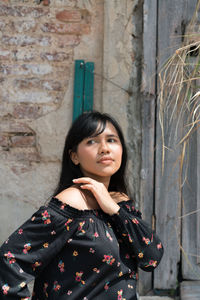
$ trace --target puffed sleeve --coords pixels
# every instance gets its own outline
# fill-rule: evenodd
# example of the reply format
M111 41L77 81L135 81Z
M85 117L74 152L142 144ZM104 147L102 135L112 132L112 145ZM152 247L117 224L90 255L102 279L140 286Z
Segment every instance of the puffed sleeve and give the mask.
M74 228L74 222L72 218L67 218L63 216L49 207L43 206L28 220L18 229L14 232L2 246L0 249L0 299L11 300L24 299L30 299L30 293L28 289L27 284L43 270L51 260L61 249L64 245L67 239L72 235Z
M145 271L151 271L157 267L162 257L163 253L163 247L161 242L157 235L153 232L147 224L142 220L140 212L133 207L133 202L129 200L124 202L120 204L120 208L117 214L112 215L111 217L113 224L116 228L118 233L119 233L120 237L127 246L130 252L137 261L139 267Z

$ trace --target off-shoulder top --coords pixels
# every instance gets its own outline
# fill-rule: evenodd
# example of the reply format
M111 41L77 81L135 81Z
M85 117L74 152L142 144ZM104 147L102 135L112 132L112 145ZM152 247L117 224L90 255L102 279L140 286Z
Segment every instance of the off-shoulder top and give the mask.
M137 268L139 267L146 271L151 271L158 266L163 254L163 247L158 237L141 218L141 213L134 208L132 199L118 203L120 207L118 213L111 216L105 213L101 209L87 210L79 210L60 201L53 197L47 206L43 206L5 241L0 250L0 300L30 299L35 300L57 300L127 300L136 299ZM31 297L27 284L35 278L33 294Z

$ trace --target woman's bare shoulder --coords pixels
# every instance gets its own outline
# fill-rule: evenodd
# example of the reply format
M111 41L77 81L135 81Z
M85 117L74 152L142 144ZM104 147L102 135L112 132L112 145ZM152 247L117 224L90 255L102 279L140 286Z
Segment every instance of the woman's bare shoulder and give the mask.
M110 192L110 195L116 203L122 202L123 201L127 201L131 199L124 193L116 192Z
M87 208L85 202L85 198L82 192L76 187L73 187L73 186L64 190L55 196L55 197L64 203L69 205L77 209L78 209L82 210Z

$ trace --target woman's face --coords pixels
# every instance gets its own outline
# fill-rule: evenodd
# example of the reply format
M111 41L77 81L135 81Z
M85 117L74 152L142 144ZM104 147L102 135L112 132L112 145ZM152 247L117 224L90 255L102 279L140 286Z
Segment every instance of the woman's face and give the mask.
M90 177L98 180L99 177L106 177L110 178L113 174L117 172L121 165L122 157L122 145L117 132L115 128L111 123L107 122L106 125L105 130L100 134L95 137L88 137L81 141L77 148L77 151L71 153L71 158L75 165L80 164L80 168L84 176Z

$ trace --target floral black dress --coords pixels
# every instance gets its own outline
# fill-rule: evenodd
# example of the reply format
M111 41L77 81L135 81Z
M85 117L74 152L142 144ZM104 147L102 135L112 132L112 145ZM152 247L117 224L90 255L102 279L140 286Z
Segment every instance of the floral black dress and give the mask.
M134 208L132 200L119 202L120 209L118 213L111 216L105 213L101 209L91 210L80 210L64 204L53 197L47 206L42 206L34 215L12 234L8 240L3 244L0 250L0 299L11 300L22 299L43 300L47 299L52 300L58 299L63 300L127 300L136 299L137 266L146 271L152 271L159 263L163 254L163 246L158 238L141 218L141 213ZM32 298L26 284L35 278L35 283Z

